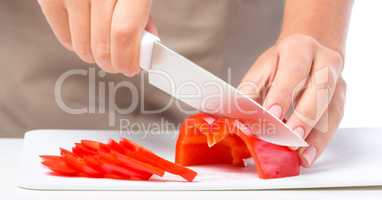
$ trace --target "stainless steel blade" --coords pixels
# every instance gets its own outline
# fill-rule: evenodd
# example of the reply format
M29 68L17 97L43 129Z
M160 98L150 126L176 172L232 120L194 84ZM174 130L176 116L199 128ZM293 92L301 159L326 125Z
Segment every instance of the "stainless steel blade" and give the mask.
M151 68L148 70L149 78L149 83L160 89L179 100L202 112L234 118L244 122L251 122L253 125L252 129L258 137L268 142L280 145L300 147L301 146L307 146L307 143L290 129L280 120L273 116L254 100L242 94L235 88L221 79L199 66L163 45L158 42L153 47Z

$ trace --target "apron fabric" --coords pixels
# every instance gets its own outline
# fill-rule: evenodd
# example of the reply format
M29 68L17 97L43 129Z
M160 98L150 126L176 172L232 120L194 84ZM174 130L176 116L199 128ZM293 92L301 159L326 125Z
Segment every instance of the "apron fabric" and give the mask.
M168 126L164 129L172 129L189 114L172 105L167 106L164 111L155 113L149 112L160 109L167 105L171 98L147 83L147 77L143 74L133 78L128 78L121 75L103 73L94 65L84 64L72 53L67 51L59 45L42 14L36 1L13 0L3 2L0 8L0 65L3 69L0 73L0 137L21 137L25 131L33 129L133 129L139 127L133 125L144 125L149 130L152 123L165 122ZM273 44L278 35L281 22L283 4L281 0L192 0L187 1L171 0L162 1L154 0L152 7L152 15L158 28L162 42L171 48L225 80L229 80L232 85L236 86L260 53ZM76 109L76 113L65 111L61 104L57 103L55 86L60 77L69 72L76 72L65 80L59 95L66 106ZM126 110L138 101L139 103L128 112L117 112L117 108Z

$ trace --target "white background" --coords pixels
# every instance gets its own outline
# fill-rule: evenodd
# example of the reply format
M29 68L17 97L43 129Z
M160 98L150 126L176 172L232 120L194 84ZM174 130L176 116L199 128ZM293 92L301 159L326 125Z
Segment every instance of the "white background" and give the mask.
M348 86L344 118L340 127L382 126L382 119L381 115L382 107L382 51L381 47L382 43L382 1L378 0L355 0L349 32L347 46L344 76Z

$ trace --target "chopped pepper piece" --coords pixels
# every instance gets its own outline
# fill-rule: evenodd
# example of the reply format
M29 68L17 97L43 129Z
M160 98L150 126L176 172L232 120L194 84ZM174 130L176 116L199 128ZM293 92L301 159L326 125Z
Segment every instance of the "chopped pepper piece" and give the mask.
M300 173L300 165L297 152L286 147L273 144L263 141L250 132L246 125L237 120L227 118L211 116L203 113L199 113L189 117L182 123L179 134L176 146L176 154L175 159L177 163L187 166L193 165L216 164L231 164L237 166L244 166L244 159L252 157L255 162L258 175L262 179L277 178L295 176Z

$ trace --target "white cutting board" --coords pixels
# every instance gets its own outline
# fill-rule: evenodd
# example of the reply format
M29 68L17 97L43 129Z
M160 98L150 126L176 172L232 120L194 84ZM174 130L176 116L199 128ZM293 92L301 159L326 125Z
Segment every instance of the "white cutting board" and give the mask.
M59 154L58 147L70 148L76 142L82 139L92 139L102 141L106 141L111 138L127 137L171 160L174 158L174 145L177 133L173 132L154 134L141 133L133 135L116 131L70 130L35 130L26 133L19 171L18 185L23 188L45 190L244 190L298 188L318 188L364 186L373 186L382 185L382 129L360 128L358 129L340 129L324 154L312 169L303 169L301 175L296 177L266 180L258 179L254 167L238 168L226 165L220 166L203 166L191 167L199 173L194 182L185 182L179 177L167 174L163 177L153 176L151 181L130 181L106 179L78 178L66 178L48 175L49 170L41 165L39 155L44 154Z

